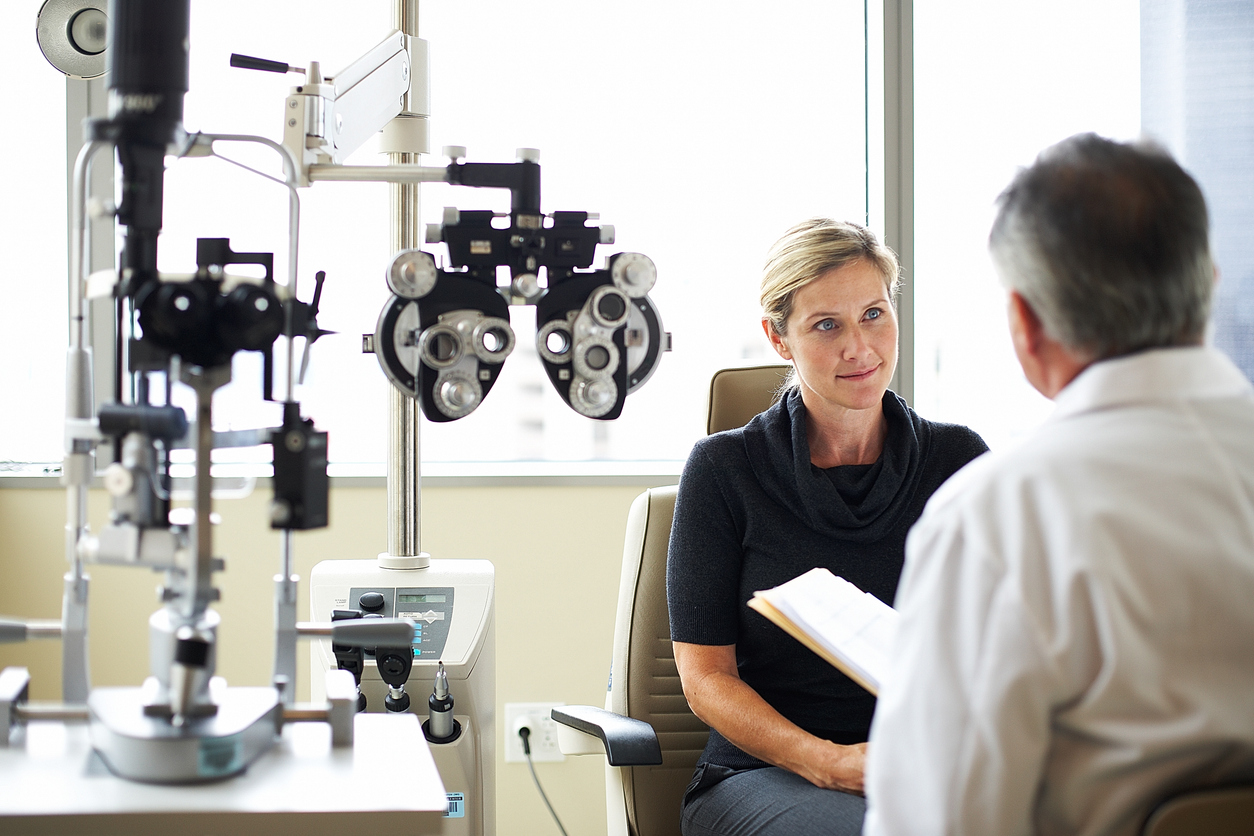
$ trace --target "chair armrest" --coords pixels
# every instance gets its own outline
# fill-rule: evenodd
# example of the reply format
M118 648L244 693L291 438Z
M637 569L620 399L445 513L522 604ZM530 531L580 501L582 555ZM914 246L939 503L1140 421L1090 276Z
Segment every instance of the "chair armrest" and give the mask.
M552 709L550 717L558 723L599 738L604 744L609 764L613 766L631 766L658 765L663 762L659 742L653 729L648 723L591 706L583 705L568 705Z

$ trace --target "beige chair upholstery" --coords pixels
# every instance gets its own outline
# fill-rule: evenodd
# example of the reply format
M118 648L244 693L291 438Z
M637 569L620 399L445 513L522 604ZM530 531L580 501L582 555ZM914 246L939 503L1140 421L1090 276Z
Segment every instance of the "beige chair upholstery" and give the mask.
M675 486L650 489L636 499L629 513L616 623L611 686L607 708L614 712L649 723L657 735L663 762L657 766L634 766L618 769L628 833L638 836L678 836L680 800L708 737L708 729L689 709L679 680L670 639L665 583L667 548L676 494Z
M1171 799L1159 806L1149 818L1143 831L1144 836L1248 836L1254 832L1254 786L1240 786L1190 792Z
M781 364L725 369L715 373L711 381L708 404L707 434L743 427L756 415L767 408L777 400L787 379L791 365Z
M667 550L677 488L670 486L650 489L636 499L629 512L616 621L611 682L607 708L616 713L647 722L654 728L662 753L662 765L609 768L606 784L610 836L680 836L680 802L708 736L708 729L689 709L678 677L670 636L665 584ZM790 367L785 365L729 369L718 372L711 383L708 428L711 433L741 426L775 402Z

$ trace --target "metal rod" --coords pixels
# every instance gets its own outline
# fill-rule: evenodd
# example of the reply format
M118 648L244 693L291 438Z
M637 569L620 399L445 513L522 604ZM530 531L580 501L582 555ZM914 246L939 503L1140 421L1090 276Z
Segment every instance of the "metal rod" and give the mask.
M63 633L63 626L61 622L48 620L32 620L26 622L26 632L28 640L41 639L56 639L61 637Z
M389 445L387 451L387 554L395 556L416 556L424 552L421 537L421 462L420 412L417 400L390 386L389 399L390 410ZM418 183L393 183L390 188L391 208L391 247L394 253L420 246L420 204ZM419 154L390 153L386 155L390 164L400 168L413 163Z
M420 524L420 410L416 399L389 386L389 439L387 481L388 495L388 554L397 558L421 555Z
M294 538L292 530L283 530L280 543L280 573L275 576L275 644L272 683L281 688L283 703L290 704L294 698L296 681L296 618L299 578L294 572ZM284 172L283 184L289 191L288 269L288 287L292 299L297 299L300 204L297 186L297 162L285 146L264 137L228 134L202 134L212 147L214 142L247 142L265 145L278 153L282 161ZM295 371L294 331L290 315L285 324L286 358L285 401L294 401ZM224 433L213 433L214 437L221 439Z
M293 531L283 530L281 542L281 558L282 572L274 577L275 585L275 650L272 680L275 686L281 689L281 698L286 705L294 701L297 673L296 655L297 639L296 623L299 577L292 572L294 560Z
M389 386L389 440L387 470L388 516L388 557L414 558L413 566L421 566L420 507L420 412L417 399ZM446 180L445 169L418 166L420 154L388 152L388 165L381 167L338 167L337 173L349 177L377 177L390 183L391 254L421 246L420 203L419 182ZM394 0L392 22L397 30L410 38L418 35L418 0ZM317 166L310 166L310 179L315 179ZM411 85L416 76L411 71ZM406 179L411 173L415 179Z
M280 546L281 572L281 577L290 581L294 580L293 572L294 562L294 532L290 529L286 529L282 532Z
M183 601L182 614L188 625L196 623L216 597L212 581L214 566L212 526L212 483L211 466L213 443L212 418L212 402L215 391L231 381L231 365L214 367L183 367L182 379L192 387L197 397L196 423L194 429L196 435L194 504L195 514L195 545L192 565L186 575L186 594Z
M408 619L369 618L371 619L353 619L336 622L299 622L294 625L294 632L301 637L308 638L329 637L340 643L358 646L373 647L378 645L391 646L391 642L408 643L412 637L414 628L414 620Z
M82 348L84 344L84 313L83 309L85 266L89 232L86 216L86 193L91 161L96 153L105 143L98 141L92 141L81 148L75 163L71 195L73 223L69 269L68 312L71 325L69 339L71 348Z
M48 721L60 721L65 722L88 721L90 717L89 711L86 705L76 704L46 703L21 703L13 707L13 719L19 722Z
M406 35L417 36L419 23L419 0L397 0L393 7L392 23L395 29Z
M212 584L212 486L211 467L212 445L212 401L214 389L206 386L197 388L197 424L195 509L196 513L195 571L189 574L195 584L187 602L191 609L187 614L191 620L201 615L208 603L208 589Z
M420 166L407 161L387 166L344 166L321 164L316 164L309 166L308 176L310 181L386 182L398 183L447 182L447 169L442 167ZM416 158L418 154L389 154L389 157L399 157Z
M214 142L239 142L260 144L270 148L278 153L283 164L284 178L282 182L289 191L288 289L293 299L297 298L300 204L297 183L297 163L287 147L265 137L250 135L220 134L199 134L197 138L207 140L211 148ZM286 401L294 400L294 334L289 320L285 329L287 345L286 372ZM290 567L284 566L284 576L291 575Z
M65 452L63 475L67 489L66 504L65 551L69 569L64 577L62 616L62 693L65 700L77 702L86 700L90 685L87 627L88 581L77 546L87 527L88 490L93 474L92 451L71 440ZM92 158L107 143L92 141L81 148L75 162L71 186L70 205L71 228L68 273L68 304L69 338L66 367L66 416L68 420L90 419L95 409L91 383L91 355L86 345L85 328L85 260L89 251L90 233L86 209L88 185Z
M414 566L423 566L420 531L420 410L417 400L389 386L388 509L388 556L393 557L415 557ZM419 182L442 182L448 178L445 169L418 166L420 154L389 152L386 167L338 167L336 174L354 178L368 177L389 181L392 228L391 253L421 247L420 199ZM418 0L397 0L393 6L393 23L405 36L418 36ZM310 179L316 179L318 166L311 166Z
M393 5L392 23L394 29L407 36L407 41L418 36L419 28L419 0L398 0ZM411 63L410 84L402 99L402 111L408 113L413 112L415 103L413 93L414 85L419 81L420 69L412 59L413 55L411 50ZM421 80L426 83L425 77Z
M319 708L303 705L284 706L282 717L283 723L298 722L329 722L329 712L325 707Z

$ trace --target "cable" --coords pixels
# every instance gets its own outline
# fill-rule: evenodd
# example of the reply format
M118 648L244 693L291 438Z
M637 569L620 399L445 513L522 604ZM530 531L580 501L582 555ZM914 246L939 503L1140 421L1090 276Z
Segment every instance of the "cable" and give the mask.
M539 781L533 765L529 742L530 729L524 725L518 732L521 740L528 767L536 787L549 812L552 816L562 836L568 836L557 814L548 799Z

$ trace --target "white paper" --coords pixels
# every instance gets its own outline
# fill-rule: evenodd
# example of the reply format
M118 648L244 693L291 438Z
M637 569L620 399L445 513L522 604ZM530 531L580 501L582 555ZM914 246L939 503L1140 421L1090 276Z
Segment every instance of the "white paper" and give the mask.
M878 690L888 668L899 617L893 608L824 568L816 568L782 585L757 594L765 599L817 642L848 665Z

